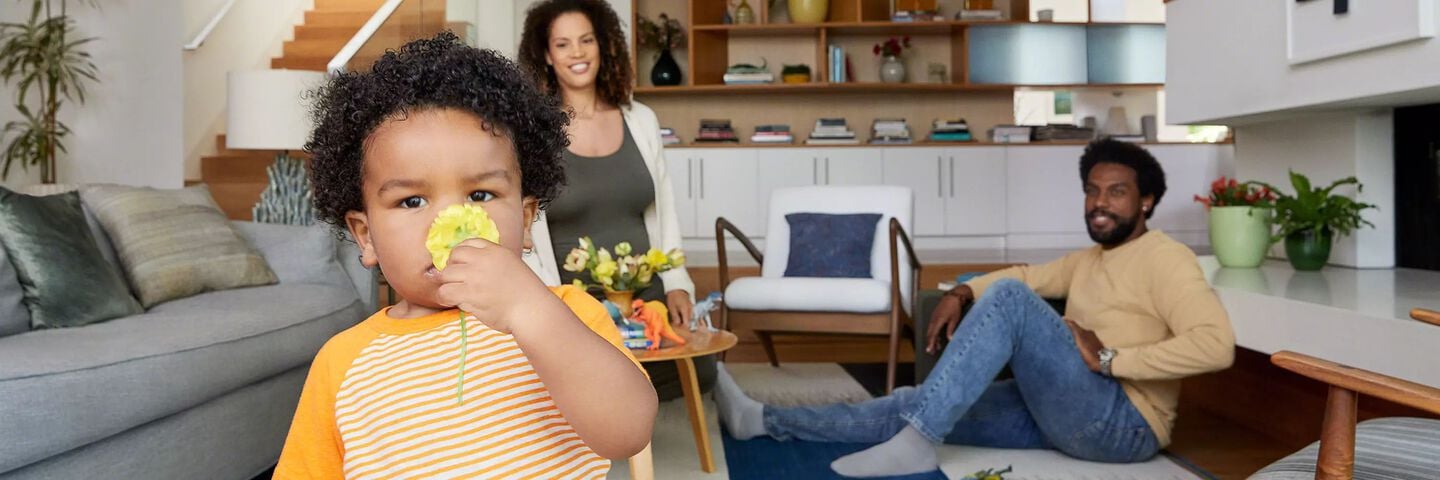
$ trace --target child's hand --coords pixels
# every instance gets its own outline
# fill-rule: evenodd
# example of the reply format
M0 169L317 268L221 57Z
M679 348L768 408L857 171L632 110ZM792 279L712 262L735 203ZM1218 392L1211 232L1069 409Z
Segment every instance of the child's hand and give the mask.
M478 319L492 329L507 334L511 333L511 321L522 308L546 297L554 298L524 262L513 252L483 239L470 239L459 244L451 251L446 268L437 274L441 284L437 291L437 301L444 306L456 307Z

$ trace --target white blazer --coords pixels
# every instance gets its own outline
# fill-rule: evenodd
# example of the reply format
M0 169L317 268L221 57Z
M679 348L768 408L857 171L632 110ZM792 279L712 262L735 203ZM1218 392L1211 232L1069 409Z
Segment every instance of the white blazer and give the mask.
M621 109L624 120L654 182L655 200L644 212L644 221L650 245L667 252L682 246L672 185L669 179L657 117L651 109L633 100L630 106ZM541 211L536 222L531 228L531 232L534 249L531 255L525 256L525 261L547 285L558 286L560 282L559 271L545 213ZM689 294L693 302L696 298L693 283L686 268L682 267L658 274L668 291L683 290Z

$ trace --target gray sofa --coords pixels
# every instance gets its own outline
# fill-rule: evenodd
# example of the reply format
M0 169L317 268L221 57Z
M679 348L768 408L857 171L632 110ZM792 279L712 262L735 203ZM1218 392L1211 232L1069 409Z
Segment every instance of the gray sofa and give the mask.
M262 253L281 281L277 285L212 292L157 305L143 314L75 328L26 331L0 337L0 479L250 479L273 465L279 454L311 360L327 339L375 312L375 276L357 262L358 251L351 243L337 241L326 229L234 222L235 229ZM0 248L0 325L28 324L28 312L20 304L16 274ZM90 227L108 260L114 262L113 248L93 221Z

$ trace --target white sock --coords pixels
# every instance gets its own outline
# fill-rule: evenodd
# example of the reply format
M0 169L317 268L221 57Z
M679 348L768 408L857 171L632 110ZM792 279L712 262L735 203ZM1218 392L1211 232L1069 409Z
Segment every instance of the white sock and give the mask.
M912 426L906 426L903 430L887 441L873 447L840 458L831 463L831 469L842 476L853 477L875 477L907 475L928 472L939 468L934 444L922 435Z
M746 440L766 434L763 419L763 405L747 396L734 381L727 371L723 363L717 363L717 378L713 391L719 412L719 417L733 437L739 440Z

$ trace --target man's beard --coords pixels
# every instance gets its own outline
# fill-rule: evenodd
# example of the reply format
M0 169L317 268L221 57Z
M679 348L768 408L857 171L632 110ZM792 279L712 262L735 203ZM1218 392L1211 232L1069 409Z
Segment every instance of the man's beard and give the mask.
M1139 221L1139 216L1123 219L1113 213L1096 209L1088 213L1085 218L1087 231L1092 241L1106 247L1113 247L1124 243L1133 233ZM1103 216L1109 218L1112 222L1113 227L1107 232L1099 232L1094 229L1090 221L1095 216Z

